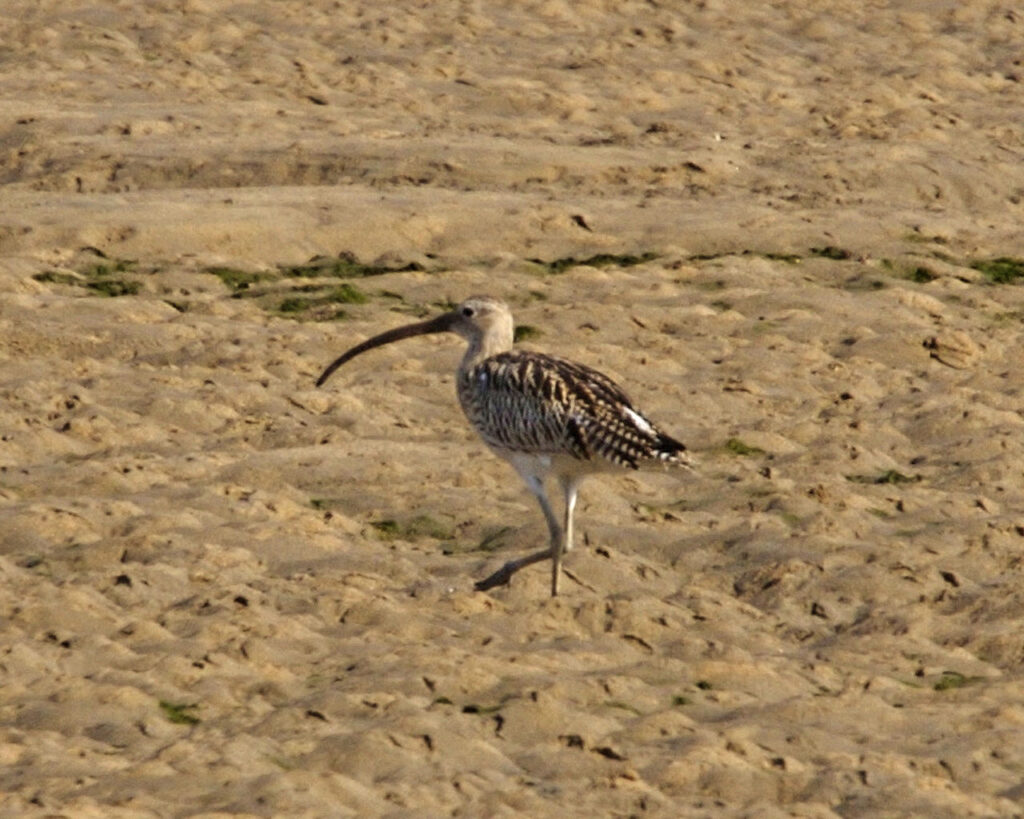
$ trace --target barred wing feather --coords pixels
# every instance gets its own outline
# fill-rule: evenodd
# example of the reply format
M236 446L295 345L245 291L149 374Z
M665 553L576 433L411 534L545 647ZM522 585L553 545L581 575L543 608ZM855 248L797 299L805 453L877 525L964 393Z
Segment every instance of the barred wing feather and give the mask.
M459 399L467 416L487 443L493 447L519 452L570 455L580 460L602 459L625 467L637 468L642 461L655 459L669 462L686 463L685 446L661 432L635 407L626 393L610 378L586 366L557 357L530 352L512 351L493 356L464 372L459 381Z

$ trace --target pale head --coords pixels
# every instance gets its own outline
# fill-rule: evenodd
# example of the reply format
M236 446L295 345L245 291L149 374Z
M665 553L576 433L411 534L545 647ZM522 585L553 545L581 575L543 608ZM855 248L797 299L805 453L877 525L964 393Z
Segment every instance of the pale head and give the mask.
M466 299L453 310L429 320L396 328L374 336L349 350L329 365L317 380L316 385L321 386L333 372L356 356L373 348L414 336L445 332L455 333L467 341L469 346L462 363L462 367L468 367L486 358L511 349L513 345L513 320L510 309L504 302L488 297L479 296Z
M502 301L488 297L470 297L451 312L457 316L450 329L469 343L467 355L477 359L485 358L512 348L514 333L513 319L509 307Z

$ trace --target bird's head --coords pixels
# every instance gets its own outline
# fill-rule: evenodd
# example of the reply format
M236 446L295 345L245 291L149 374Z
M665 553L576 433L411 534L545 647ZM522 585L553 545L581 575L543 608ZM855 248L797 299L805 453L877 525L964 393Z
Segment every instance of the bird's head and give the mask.
M465 300L454 309L435 318L409 325L401 326L377 335L353 347L329 365L317 380L316 385L321 386L335 371L354 357L373 348L418 335L452 332L465 339L469 344L468 358L484 358L512 348L514 327L511 311L504 302L489 297L477 296Z
M503 302L492 298L479 296L467 299L447 315L451 323L450 330L466 340L471 346L483 343L485 339L494 339L500 342L507 342L508 349L512 346L513 332L513 320L510 308Z

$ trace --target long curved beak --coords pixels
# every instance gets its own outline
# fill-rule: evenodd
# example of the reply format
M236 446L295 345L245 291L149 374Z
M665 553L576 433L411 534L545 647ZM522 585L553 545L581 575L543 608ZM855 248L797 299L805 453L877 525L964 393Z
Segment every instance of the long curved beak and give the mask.
M371 349L397 341L419 335L445 332L450 331L458 316L457 312L449 312L433 319L392 329L370 338L350 349L330 364L322 373L316 381L316 387L321 387L333 373L351 359Z

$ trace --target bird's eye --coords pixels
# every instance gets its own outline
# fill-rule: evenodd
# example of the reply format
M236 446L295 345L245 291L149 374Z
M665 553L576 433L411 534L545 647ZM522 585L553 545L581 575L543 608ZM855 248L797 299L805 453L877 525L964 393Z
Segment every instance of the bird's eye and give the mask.
M471 307L467 306L462 309L462 315L466 317L473 317L475 310Z

